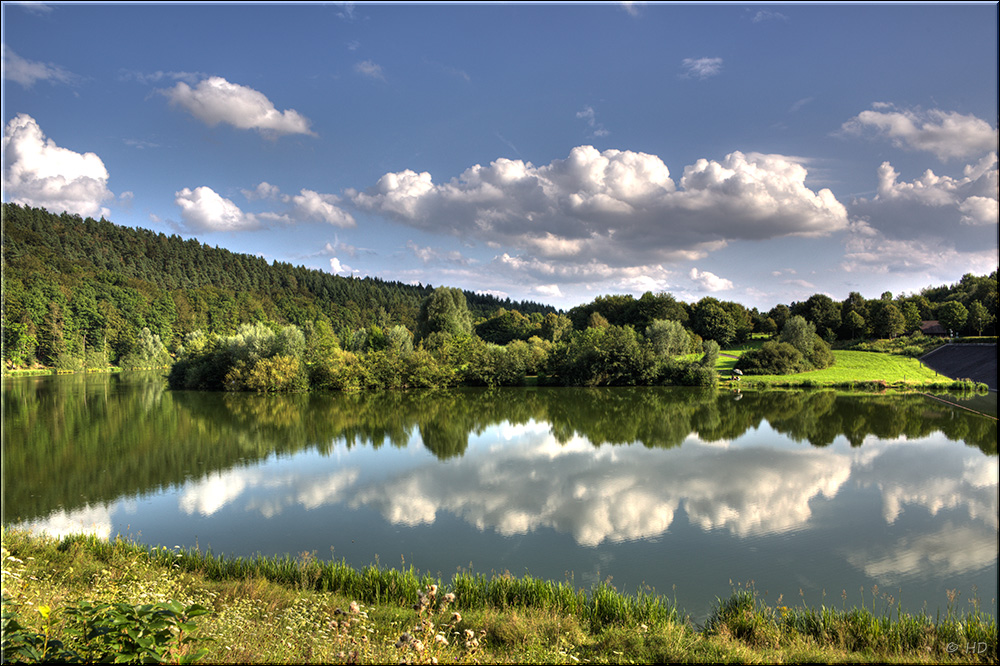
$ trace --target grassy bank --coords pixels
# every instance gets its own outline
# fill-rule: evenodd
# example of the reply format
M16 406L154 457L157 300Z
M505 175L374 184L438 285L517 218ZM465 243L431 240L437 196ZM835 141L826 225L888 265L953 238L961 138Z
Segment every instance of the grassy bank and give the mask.
M720 601L705 627L694 627L672 603L656 595L622 594L605 584L588 591L528 577L456 575L447 582L414 571L369 567L358 571L343 564L319 562L314 556L246 560L144 547L121 540L107 542L88 537L71 537L61 541L3 529L4 662L31 654L98 661L112 654L141 654L145 648L176 664L197 657L204 663L619 663L705 662L740 663L820 662L989 663L997 659L997 624L973 605L961 611L954 595L943 612L931 616L903 614L892 598L872 591L870 607L815 608L765 604L751 587L737 587L729 598ZM81 622L93 629L107 628L84 642Z
M739 383L744 387L821 387L869 390L894 389L950 389L967 387L926 367L915 358L902 355L874 352L846 350L833 350L835 364L825 369L788 375L764 375L744 376ZM728 382L738 357L748 350L748 346L741 348L721 351L716 367L723 382Z

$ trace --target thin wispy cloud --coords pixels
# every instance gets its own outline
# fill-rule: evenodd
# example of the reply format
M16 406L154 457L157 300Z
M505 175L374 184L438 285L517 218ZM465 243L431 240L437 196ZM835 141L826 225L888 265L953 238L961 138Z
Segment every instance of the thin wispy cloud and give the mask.
M639 14L639 6L647 4L644 2L622 1L620 5L624 11L633 17L637 17Z
M354 71L369 78L385 81L385 78L383 68L379 65L370 60L365 60L355 64Z
M760 10L755 12L751 20L754 23L759 23L769 21L788 21L788 17L785 15L779 12L768 10Z
M3 78L17 83L26 88L30 88L39 81L53 83L74 84L80 81L80 77L56 64L28 60L19 56L5 44L2 47L2 62Z
M810 96L799 100L794 103L789 109L789 113L796 113L804 107L814 101L815 97Z
M142 72L127 70L121 70L119 74L120 80L127 81L135 81L142 84L150 85L159 83L164 80L173 81L182 81L191 85L195 85L199 82L209 77L209 75L203 72L166 71Z
M685 58L682 62L683 76L687 78L696 78L703 79L718 75L722 71L723 61L722 57Z
M585 120L590 131L591 137L607 137L610 133L603 125L596 120L596 113L592 107L588 105L582 110L576 113L576 118Z
M337 17L345 20L352 21L356 19L355 8L356 10L355 3L351 2L345 2L341 3L333 3L340 7L336 14Z
M52 6L41 2L33 2L25 0L24 1L5 3L13 6L17 6L25 10L30 13L38 15L45 15L50 14L53 10Z

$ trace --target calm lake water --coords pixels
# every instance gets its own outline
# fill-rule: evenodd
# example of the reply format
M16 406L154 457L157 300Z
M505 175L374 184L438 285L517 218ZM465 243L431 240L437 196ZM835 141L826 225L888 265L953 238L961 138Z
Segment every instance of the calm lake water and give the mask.
M647 586L674 599L698 622L738 583L751 582L772 601L838 606L871 602L873 585L911 611L946 609L946 590L958 590L960 609L976 594L987 612L997 613L998 513L997 421L925 396L838 396L829 391L744 393L667 388L460 390L278 396L168 391L159 376L138 374L9 378L3 381L3 522L56 534L85 531L108 538L120 533L150 545L194 547L240 556L311 553L355 565L412 566L448 580L454 572L527 574L589 587L605 579L626 593ZM974 405L996 415L996 393Z

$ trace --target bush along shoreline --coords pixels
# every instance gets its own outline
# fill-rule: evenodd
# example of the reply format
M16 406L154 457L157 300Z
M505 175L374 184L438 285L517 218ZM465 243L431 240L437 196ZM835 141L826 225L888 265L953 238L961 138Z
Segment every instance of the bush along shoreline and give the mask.
M191 550L146 547L120 538L108 541L91 536L45 537L3 528L3 659L10 663L64 662L273 663L634 663L702 662L773 663L788 662L995 663L997 659L997 619L982 611L975 593L963 603L960 591L950 590L943 610L906 613L889 593L863 590L860 606L848 606L846 590L838 607L765 602L751 583L735 586L730 597L719 599L705 624L698 627L671 601L652 592L622 593L605 581L586 592L571 585L504 573L488 576L459 572L448 581L412 569L375 566L354 569L341 562L325 562L308 553L293 557L230 558Z

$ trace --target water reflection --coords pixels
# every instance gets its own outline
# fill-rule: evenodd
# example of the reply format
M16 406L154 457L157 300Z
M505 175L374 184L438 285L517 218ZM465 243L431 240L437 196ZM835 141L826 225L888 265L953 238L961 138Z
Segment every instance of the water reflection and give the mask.
M310 551L318 538L348 553L355 538L367 543L356 564L367 564L373 555L408 552L443 568L475 560L479 568L523 566L534 574L559 578L566 570L615 572L618 580L635 578L669 589L671 581L711 579L740 565L787 575L833 590L849 575L884 584L970 575L995 587L998 521L997 422L920 396L839 396L831 392L745 393L738 402L726 392L667 389L528 389L281 396L167 392L159 381L90 376L4 382L4 519L60 534L83 530L107 537L127 528L158 544L210 542L215 550L242 554ZM669 571L650 573L666 551L673 554Z

